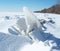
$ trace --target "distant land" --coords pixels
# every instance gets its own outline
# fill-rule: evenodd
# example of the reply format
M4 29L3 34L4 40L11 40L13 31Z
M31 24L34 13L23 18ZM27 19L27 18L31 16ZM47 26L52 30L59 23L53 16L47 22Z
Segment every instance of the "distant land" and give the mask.
M45 9L44 9L40 11L39 10L37 11L33 11L36 13L51 13L60 14L60 4L55 4L57 5L53 5L52 7Z

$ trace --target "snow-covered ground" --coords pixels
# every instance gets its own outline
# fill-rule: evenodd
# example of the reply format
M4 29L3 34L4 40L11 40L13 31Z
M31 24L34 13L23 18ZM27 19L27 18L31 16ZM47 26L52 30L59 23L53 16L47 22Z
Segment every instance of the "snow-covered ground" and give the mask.
M37 20L41 21L45 20L46 22L47 23L42 23L42 27L43 31L41 34L37 28L36 28L32 31L31 35L34 39L35 40L33 43L32 39L29 39L31 38L24 35L20 34L22 33L20 32L18 27L16 27L16 24L19 19L20 19L20 25L24 28L22 29L26 29L26 27L24 17L25 17L23 12L15 13L5 12L7 13L3 12L5 13L0 13L0 51L60 51L60 15L59 14L55 14L43 13L32 13L39 19Z
M54 14L42 13L38 13L36 14L39 19L44 19L48 21L51 19L54 20L52 21L56 23L53 24L49 23L47 24L44 25L48 28L47 29L46 31L47 31L57 37L57 38L60 38L60 18L60 14ZM58 37L58 36L59 36L59 37Z

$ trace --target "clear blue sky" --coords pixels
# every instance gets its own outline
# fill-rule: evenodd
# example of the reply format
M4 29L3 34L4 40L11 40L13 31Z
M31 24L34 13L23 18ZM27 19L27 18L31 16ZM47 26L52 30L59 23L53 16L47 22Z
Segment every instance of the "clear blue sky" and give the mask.
M30 8L32 10L40 10L45 8L49 8L50 7L56 3L56 0L0 0L0 11L10 11L14 12L17 11L21 11L24 6L26 6Z

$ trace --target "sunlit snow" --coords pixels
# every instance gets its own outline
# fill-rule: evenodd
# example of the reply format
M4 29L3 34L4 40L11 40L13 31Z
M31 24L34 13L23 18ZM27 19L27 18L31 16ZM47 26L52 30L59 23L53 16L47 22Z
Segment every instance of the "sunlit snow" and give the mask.
M25 10L23 12L10 13L10 12L2 12L2 13L0 13L0 51L60 51L60 15L59 14L51 14L51 13L49 14L49 13L34 13L29 11L31 11L25 8ZM27 22L28 24L26 25L26 22L25 22L26 20L25 19L26 16L29 20L26 21L29 21L29 22ZM41 22L39 24L36 22L36 19L38 22ZM39 25L39 28L38 27L37 25ZM46 21L45 23L44 21ZM41 24L41 26L39 24ZM41 30L43 31L41 32ZM26 32L28 32L27 34ZM35 20L32 19L35 19ZM40 31L39 28L40 28ZM29 14L27 15L27 14ZM35 18L35 17L37 17ZM27 28L28 27L28 29ZM41 28L43 28L41 29ZM27 30L29 30L27 31ZM25 14L24 14L25 13ZM31 16L30 15L31 15ZM33 17L33 18L32 17ZM31 21L32 20L32 21ZM34 21L34 22L33 21ZM31 23L31 24L30 24ZM30 27L29 27L30 26ZM27 29L27 30L26 29Z

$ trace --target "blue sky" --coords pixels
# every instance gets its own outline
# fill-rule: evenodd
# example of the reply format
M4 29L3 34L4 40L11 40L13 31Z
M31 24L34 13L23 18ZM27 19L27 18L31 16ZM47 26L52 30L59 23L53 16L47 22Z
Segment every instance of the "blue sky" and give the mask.
M56 4L56 0L0 0L0 11L9 11L16 12L21 11L24 6L25 6L31 9L32 10L40 10L46 8L48 8L55 4Z

